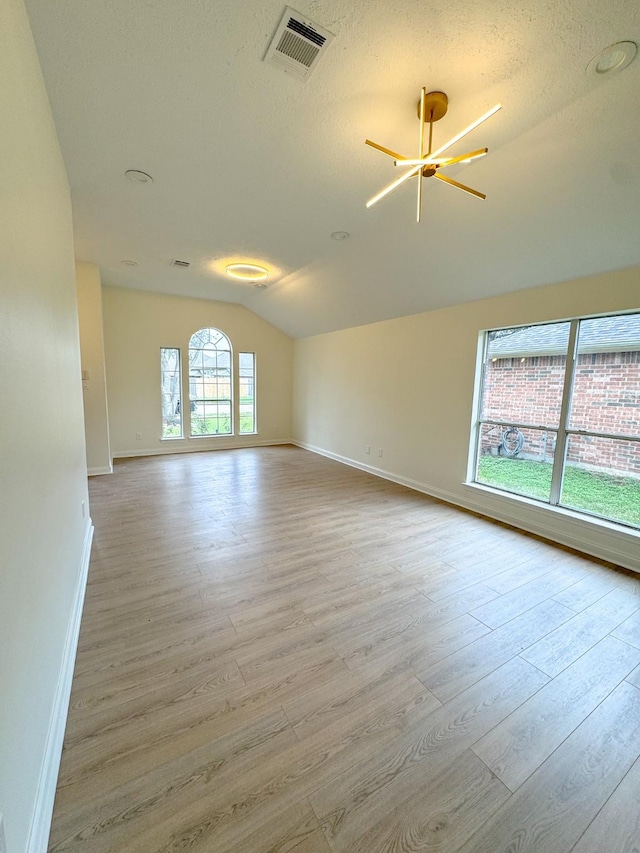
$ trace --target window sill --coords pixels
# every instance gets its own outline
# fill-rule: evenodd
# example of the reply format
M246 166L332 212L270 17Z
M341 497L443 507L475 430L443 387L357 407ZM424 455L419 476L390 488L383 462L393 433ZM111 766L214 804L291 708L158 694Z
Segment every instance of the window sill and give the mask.
M480 483L468 481L462 483L463 486L491 498L496 498L506 505L513 504L536 511L548 516L569 520L583 526L604 532L624 535L636 540L640 539L640 530L631 526L607 520L596 516L559 506L552 506L542 501L491 487Z
M173 442L208 439L218 439L241 438L258 436L260 432L256 431L257 432L217 434L186 436L161 436L159 440L162 442Z
M219 434L211 434L193 435L189 436L189 440L194 440L198 441L204 439L234 438L235 437L233 433L222 434L218 433Z

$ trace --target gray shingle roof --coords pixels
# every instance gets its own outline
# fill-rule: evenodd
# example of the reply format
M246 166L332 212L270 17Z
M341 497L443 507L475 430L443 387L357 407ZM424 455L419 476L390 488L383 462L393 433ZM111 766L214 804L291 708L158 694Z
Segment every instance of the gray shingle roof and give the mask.
M502 358L530 355L549 355L566 353L569 334L569 322L524 327L515 329L510 333L504 334L500 331L489 335L488 356ZM599 318L581 321L578 352L584 353L604 351L629 351L640 350L640 313L631 315Z

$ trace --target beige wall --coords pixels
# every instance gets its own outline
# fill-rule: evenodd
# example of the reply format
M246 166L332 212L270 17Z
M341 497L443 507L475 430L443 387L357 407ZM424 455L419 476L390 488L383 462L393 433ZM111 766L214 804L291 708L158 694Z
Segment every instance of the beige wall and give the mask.
M67 180L23 0L3 0L0 6L0 302L2 309L0 328L1 395L3 416L0 421L0 742L0 804L9 852L26 851L34 814L42 816L40 777L47 757L48 732L55 721L53 713L68 629L71 622L87 531L87 496L71 213Z
M640 268L522 292L296 341L294 385L294 440L359 465L376 468L390 476L453 502L501 518L640 570L640 535L611 532L610 527L558 515L543 507L494 496L463 484L466 478L479 333L484 329L628 309L640 309ZM371 455L365 454L365 445L371 445Z
M76 276L81 357L84 417L85 427L87 468L90 475L110 473L112 469L109 438L103 331L102 300L102 291L99 267L93 264L78 261L76 265Z
M244 446L289 440L291 435L292 340L243 307L236 304L177 297L108 287L102 289L111 448L114 456L178 452ZM183 390L186 386L185 360L190 337L195 331L208 326L218 328L230 337L236 360L238 351L256 352L258 435L174 440L161 440L161 416L159 352L161 347L181 347L183 355Z

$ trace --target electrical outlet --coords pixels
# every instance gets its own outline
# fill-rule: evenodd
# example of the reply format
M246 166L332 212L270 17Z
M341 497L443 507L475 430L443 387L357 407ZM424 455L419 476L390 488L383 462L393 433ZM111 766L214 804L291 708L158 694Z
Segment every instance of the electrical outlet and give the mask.
M366 454L370 454L371 450L371 446L369 445L365 445L365 452Z
M137 432L136 435L136 440L141 440L142 438L142 434L139 432Z
M382 448L378 448L378 457L382 458L383 456L383 450Z

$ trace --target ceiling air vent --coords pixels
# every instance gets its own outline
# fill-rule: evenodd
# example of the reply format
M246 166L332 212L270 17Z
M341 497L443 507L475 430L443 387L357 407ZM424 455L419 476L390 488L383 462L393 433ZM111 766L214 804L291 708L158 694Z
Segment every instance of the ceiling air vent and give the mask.
M176 259L172 260L171 265L176 267L183 268L187 268L190 266L190 262L183 260Z
M330 32L290 7L286 7L284 14L263 60L277 66L282 70L300 79L306 79L315 67L335 36Z

